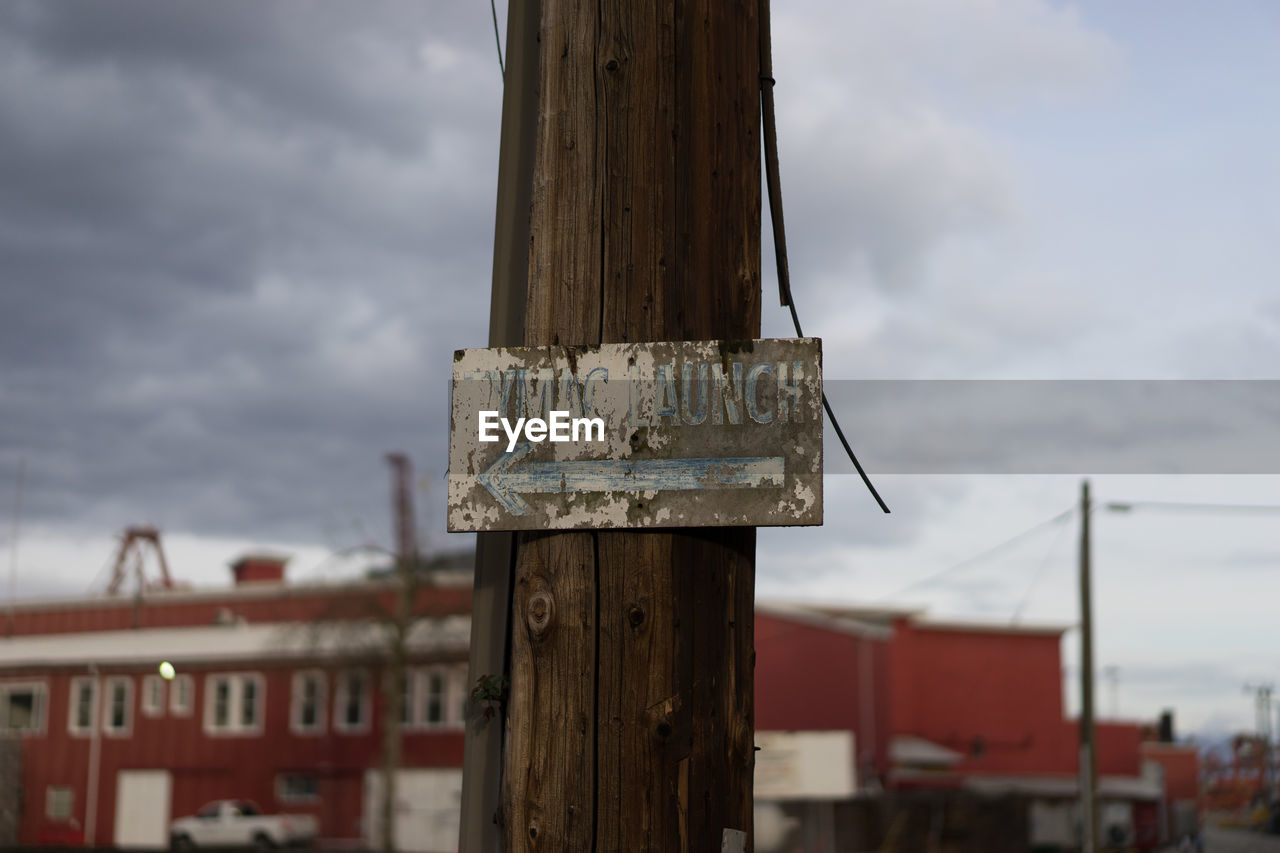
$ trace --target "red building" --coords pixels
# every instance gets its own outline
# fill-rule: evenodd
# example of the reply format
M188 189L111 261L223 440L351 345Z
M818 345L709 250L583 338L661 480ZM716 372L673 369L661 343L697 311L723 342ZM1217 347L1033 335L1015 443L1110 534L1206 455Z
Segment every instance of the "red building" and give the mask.
M1206 806L1204 793L1202 789L1200 752L1199 747L1147 739L1142 745L1142 754L1145 760L1156 763L1160 768L1164 785L1166 813L1165 822L1169 837L1176 839L1195 832L1199 824L1199 816Z
M757 603L755 623L756 667L755 719L757 731L853 731L855 735L855 766L859 787L879 787L888 764L891 727L889 694L892 629L886 624L860 619L855 615L834 616L816 609L761 602Z
M231 588L18 603L5 620L0 646L0 744L0 844L50 842L161 847L170 821L215 798L251 799L266 811L315 814L326 841L375 842L388 625L397 589L389 578L338 585L287 585L281 559L256 557L237 562ZM821 848L822 840L840 837L839 803L866 802L882 792L955 793L995 798L1011 793L1029 802L1031 842L1068 846L1077 824L1077 725L1064 717L1060 655L1062 628L984 625L931 620L920 611L761 604L756 615L757 851ZM456 845L467 683L465 670L471 601L470 576L461 585L424 584L416 591L409 655L396 832L401 849L450 850ZM1146 742L1138 724L1103 722L1096 731L1104 823L1122 827L1133 844L1149 846L1159 834L1160 815L1196 802L1194 750Z
M380 684L386 672L388 620L397 591L390 579L336 585L286 585L281 558L251 556L234 565L235 586L213 591L150 592L134 597L19 602L11 611L0 647L0 730L19 744L0 766L0 778L21 791L21 810L3 843L60 843L166 847L170 818L194 813L206 801L223 798L251 799L266 811L314 814L326 839L373 839L383 714ZM471 588L466 586L420 585L409 635L400 784L420 807L437 813L402 816L456 840L457 795L460 790Z
M1030 843L1044 846L1073 844L1078 832L1078 723L1065 717L1060 649L1064 627L1013 626L937 620L915 610L761 605L757 607L756 723L758 731L844 730L853 733L858 791L963 791L987 796L1014 795L1030 801ZM1173 798L1185 802L1187 748L1146 746L1143 724L1103 720L1095 728L1103 833L1122 833L1129 845L1152 848L1169 832L1161 826Z

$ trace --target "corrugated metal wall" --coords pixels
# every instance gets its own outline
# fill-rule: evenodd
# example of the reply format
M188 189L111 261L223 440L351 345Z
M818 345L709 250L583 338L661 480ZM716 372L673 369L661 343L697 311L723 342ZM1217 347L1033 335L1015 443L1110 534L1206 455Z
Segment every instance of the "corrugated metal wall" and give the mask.
M20 738L7 736L0 734L0 847L11 847L17 844L22 800L22 742Z

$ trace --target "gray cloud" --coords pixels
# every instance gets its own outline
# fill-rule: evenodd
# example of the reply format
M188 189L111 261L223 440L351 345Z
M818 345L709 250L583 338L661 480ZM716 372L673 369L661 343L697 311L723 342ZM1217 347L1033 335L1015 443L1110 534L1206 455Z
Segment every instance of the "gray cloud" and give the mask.
M919 474L1104 474L1280 474L1280 381L855 381L828 381L823 388L847 427L862 438L859 454L868 471Z
M1202 661L1174 664L1129 664L1120 667L1120 677L1122 685L1140 690L1175 689L1184 694L1222 695L1239 691L1240 685L1248 680L1248 675L1238 667L1225 667L1220 664Z
M955 238L1005 229L1020 216L1020 176L996 141L964 118L955 106L967 103L1009 109L1091 90L1115 76L1121 64L1117 48L1106 36L1083 25L1074 12L1034 0L1012 0L1008 3L873 0L830 7L808 5L775 7L773 28L779 116L782 171L791 213L805 223L789 233L794 275L847 284L847 288L827 287L827 299L837 306L854 287L876 286L891 292L921 286L939 252Z
M358 515L385 513L384 449L406 448L426 471L445 454L444 369L450 350L484 341L500 87L486 10L414 0L345 4L298 0L225 0L196 6L149 0L84 5L66 0L13 0L0 7L0 134L13 154L0 160L0 407L0 462L8 472L26 457L31 514L113 527L142 518L185 529L303 539ZM1074 89L1107 74L1107 41L1041 3L1023 2L1006 20L984 3L951 16L952 24L974 28L974 39L950 39L947 26L918 33L907 21L921 10L871 3L839 27L782 11L775 30L794 269L807 274L808 316L833 319L832 352L850 346L839 321L853 285L877 285L890 320L876 331L876 359L888 371L910 370L903 353L1043 346L1050 325L1069 337L1071 305L1039 296L1013 300L1000 286L968 281L939 309L903 310L903 291L943 293L930 269L957 237L996 230L1019 216L1017 179L988 138L944 109L929 94L943 79L975 96L1020 99L1051 85ZM894 521L858 512L866 493L851 479L833 484L821 559L845 558L848 545L905 545L937 506L939 491L894 484ZM864 34L853 75L841 67L850 54L823 47L838 29ZM858 450L871 451L884 429L849 408ZM919 69L876 42L886 37L932 56ZM943 322L966 305L980 326Z
M144 518L178 529L308 539L354 516L386 513L382 451L401 447L423 460L444 458L446 388L428 368L485 333L500 81L493 55L440 45L485 43L463 32L489 23L445 3L376 2L354 6L308 2L185 4L129 2L85 5L57 1L6 3L0 10L0 130L8 149L0 164L0 321L0 457L7 472L27 460L27 510L31 517L116 527Z

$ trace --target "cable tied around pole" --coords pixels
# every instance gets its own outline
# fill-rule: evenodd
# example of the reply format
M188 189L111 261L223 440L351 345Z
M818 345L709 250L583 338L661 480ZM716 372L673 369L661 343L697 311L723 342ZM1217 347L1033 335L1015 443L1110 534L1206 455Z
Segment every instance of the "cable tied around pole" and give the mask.
M505 78L505 66L498 21L496 10L496 0L491 0L491 10L499 65L501 75Z
M778 161L776 118L773 89L776 84L772 69L769 0L759 0L760 70L762 117L765 154L766 181L774 243L780 303L789 309L797 337L804 337L797 311L792 296L787 255ZM865 472L844 433L824 391L823 407L838 438L864 484L884 513L889 514L890 510Z

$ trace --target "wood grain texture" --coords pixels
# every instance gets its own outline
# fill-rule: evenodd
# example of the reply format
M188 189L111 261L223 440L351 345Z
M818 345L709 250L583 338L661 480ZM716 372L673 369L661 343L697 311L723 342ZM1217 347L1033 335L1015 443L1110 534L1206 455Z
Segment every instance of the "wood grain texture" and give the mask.
M603 156L598 130L594 41L597 28L593 15L582 14L577 0L553 0L542 5L538 135L532 186L529 282L525 322L525 345L580 344L599 342L601 246L601 163Z
M710 529L524 535L518 549L513 612L511 692L504 776L504 813L508 851L676 853L719 850L723 828L751 830L754 558L755 529ZM542 4L539 133L534 175L525 342L530 345L758 337L760 322L760 174L757 4L714 0L658 0L654 2L549 0Z
M513 595L512 677L507 714L508 733L504 774L504 806L508 850L549 851L593 850L595 795L595 731L596 631L595 549L591 533L553 535L526 534L521 537Z

